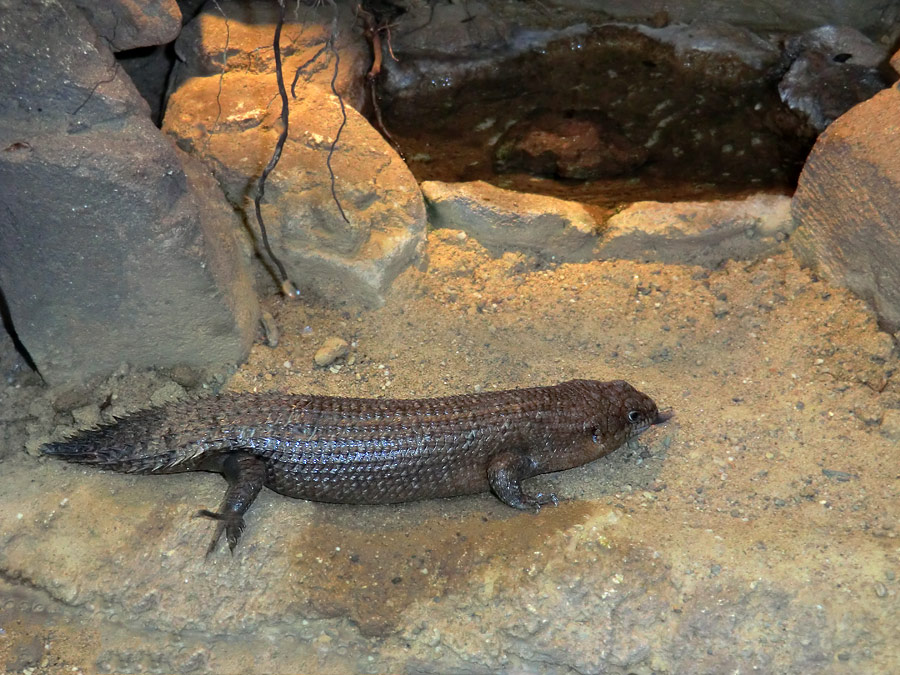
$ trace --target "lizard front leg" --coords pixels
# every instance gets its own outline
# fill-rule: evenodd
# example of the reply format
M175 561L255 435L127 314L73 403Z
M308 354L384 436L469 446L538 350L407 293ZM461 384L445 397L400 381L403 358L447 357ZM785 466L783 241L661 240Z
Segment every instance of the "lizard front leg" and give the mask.
M521 453L509 452L504 452L493 459L488 466L488 479L492 490L497 497L506 504L516 509L540 511L541 506L549 503L558 504L558 499L555 494L545 495L541 493L531 495L524 492L521 483L524 479L534 475L535 465L532 459Z

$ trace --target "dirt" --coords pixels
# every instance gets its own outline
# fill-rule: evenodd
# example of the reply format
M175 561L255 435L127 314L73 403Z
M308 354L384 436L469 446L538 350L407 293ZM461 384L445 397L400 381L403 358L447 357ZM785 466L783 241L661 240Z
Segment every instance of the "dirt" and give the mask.
M519 253L492 258L472 239L452 230L430 231L426 266L403 273L382 309L362 311L306 302L268 301L282 334L277 348L257 344L241 369L198 386L183 374L121 372L78 393L46 390L4 348L0 416L0 660L8 672L375 672L540 673L899 672L900 478L898 349L861 301L804 271L786 250L755 262L730 262L720 269L614 261L546 267ZM675 419L591 466L534 479L535 488L559 493L561 504L535 515L512 511L489 495L380 507L313 504L264 492L249 513L244 537L233 559L225 550L203 559L212 524L190 514L217 505L225 483L213 475L121 476L35 457L38 444L86 421L209 390L310 392L351 396L417 397L554 383L576 377L627 380L676 412ZM332 335L350 342L350 355L327 368L314 367L313 354Z

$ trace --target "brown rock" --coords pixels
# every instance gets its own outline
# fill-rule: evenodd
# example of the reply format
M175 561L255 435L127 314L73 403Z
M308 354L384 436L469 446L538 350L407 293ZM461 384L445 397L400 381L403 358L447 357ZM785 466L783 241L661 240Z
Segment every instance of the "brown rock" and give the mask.
M322 346L316 352L314 356L314 361L317 366L322 367L328 366L338 359L346 356L349 352L349 344L341 338L333 336L326 339Z
M274 73L273 35L279 12L278 2L247 2L240 0L223 0L217 3L208 3L200 13L184 27L174 47L180 59L173 73L174 89L191 77L217 75L224 72ZM292 6L287 12L281 38L283 69L287 86L291 86L298 69L304 66L297 83L299 87L310 82L329 89L335 64L334 53L324 48L333 30L338 30L334 48L339 51L340 59L335 88L345 98L345 102L359 110L365 105L364 76L370 66L371 54L370 47L354 26L356 20L352 5L338 2L336 9L316 2L315 7L304 7L297 13Z
M601 113L590 111L570 111L566 113L542 112L529 119L513 125L502 138L495 154L494 167L499 172L523 172L546 176L577 179L592 179L615 176L631 172L647 161L648 151L622 134L617 124Z
M894 87L857 106L834 122L818 140L800 177L798 188L793 200L792 211L799 227L791 241L795 251L803 262L819 270L832 281L849 288L871 304L885 327L895 332L900 326L900 231L897 227L900 219L900 89Z
M377 132L352 107L345 107L346 122L330 162L335 176L334 192L348 220L344 219L333 196L328 160L333 140L341 124L341 109L335 96L313 85L305 86L299 99L290 99L290 134L277 168L269 175L262 210L271 243L297 287L334 301L368 305L379 304L393 279L417 256L425 235L425 208L418 186L405 164ZM210 165L232 203L238 208L247 208L254 231L252 199L258 177L270 158L279 133L280 103L268 104L276 90L274 75L229 72L221 82L218 76L190 78L170 99L163 127L184 148Z

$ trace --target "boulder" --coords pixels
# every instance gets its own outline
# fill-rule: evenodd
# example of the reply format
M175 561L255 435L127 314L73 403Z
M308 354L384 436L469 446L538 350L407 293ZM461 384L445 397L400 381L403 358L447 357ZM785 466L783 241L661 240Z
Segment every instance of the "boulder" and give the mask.
M425 236L425 208L417 183L399 156L356 110L345 105L346 123L342 126L341 107L336 97L314 85L306 85L290 105L290 133L277 168L268 177L262 211L271 244L297 288L337 303L378 305L393 279L419 255ZM233 205L249 214L248 228L258 237L252 202L259 174L268 162L278 138L279 101L267 105L276 89L274 75L229 72L221 83L218 76L196 77L186 81L170 99L163 127L181 147L210 165ZM342 135L331 156L332 179L328 164L332 144L339 130Z
M135 2L131 0L71 0L83 13L97 33L113 51L118 52L137 48L166 44L175 40L181 28L181 12L176 0L153 0L145 2Z
M799 226L791 242L795 252L804 263L818 270L831 281L847 287L871 304L884 327L891 331L900 329L900 202L900 90L895 85L852 109L833 123L818 139L800 177L791 210Z
M593 248L596 243L596 222L583 205L551 197L505 190L481 181L465 183L445 183L434 181L427 181L422 184L422 191L427 201L430 225L437 228L445 227L462 230L474 237L495 256L508 251L521 251L559 262L584 262L593 258Z
M623 134L616 123L598 111L567 111L563 113L542 111L513 125L500 140L494 158L494 167L497 172L523 172L546 176L585 180L628 174L646 161L649 152L642 146L632 142Z
M619 258L678 264L688 264L714 268L730 259L755 259L771 250L787 238L793 227L790 210L791 200L788 196L760 194L741 200L727 200L708 202L679 202L673 203L637 202L610 218L597 250L598 258Z
M183 365L200 369L228 367L246 358L254 336L257 305L244 259L239 254L234 239L235 217L206 170L178 152L150 121L147 106L107 48L75 6L64 0L50 5L36 1L0 0L0 28L6 37L0 44L0 269L0 283L16 333L46 380L53 385L81 381L110 372L125 362L139 368Z
M835 119L858 103L871 97L889 84L881 76L880 68L887 55L885 48L876 45L857 30L844 26L824 26L792 38L786 46L785 59L792 63L779 83L778 90L783 102L793 110L806 116L815 130L820 133Z
M172 76L173 91L191 77L218 75L225 72L264 73L274 72L273 36L280 9L277 2L245 2L241 0L223 0L216 3L207 3L194 19L186 24L174 47L179 59ZM335 82L335 88L349 105L359 110L366 104L364 77L371 64L371 49L363 37L354 29L355 19L353 7L346 3L337 3L334 7L318 3L313 7L288 3L281 39L283 69L289 89L299 68L305 66L298 81L299 86L310 82L329 89L335 66L335 53L326 48L326 42L336 30L335 50L339 55L338 73Z

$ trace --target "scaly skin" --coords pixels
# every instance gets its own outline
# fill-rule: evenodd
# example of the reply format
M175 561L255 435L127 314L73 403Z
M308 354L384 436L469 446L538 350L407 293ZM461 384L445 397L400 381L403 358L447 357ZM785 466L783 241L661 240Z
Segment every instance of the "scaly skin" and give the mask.
M654 401L623 381L573 380L560 385L426 399L371 399L279 394L227 394L211 398L184 401L136 413L103 428L81 432L71 439L44 446L43 453L120 472L157 474L199 470L221 472L230 482L220 512L200 511L219 522L210 552L224 531L233 551L243 528L243 516L263 486L290 497L336 503L381 504L493 491L503 502L515 508L538 510L544 503L556 503L556 496L524 493L520 482L534 475L576 467L608 454L650 426L664 421L672 415L660 413Z

